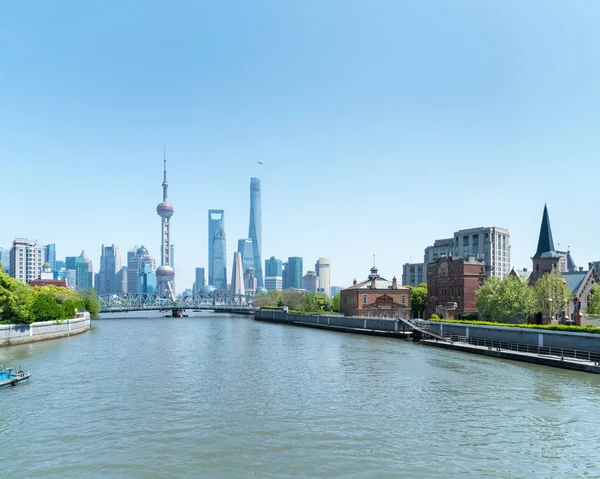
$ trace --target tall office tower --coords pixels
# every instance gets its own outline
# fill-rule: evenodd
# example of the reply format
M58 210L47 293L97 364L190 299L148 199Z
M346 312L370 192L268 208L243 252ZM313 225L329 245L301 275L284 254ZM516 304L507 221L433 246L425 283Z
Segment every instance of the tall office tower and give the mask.
M227 290L227 270L226 247L226 235L223 227L223 223L221 222L215 231L212 244L213 244L212 250L213 255L212 268L212 272L213 276L211 284L221 290Z
M234 253L231 284L231 292L234 294L244 295L245 293L243 272L242 261L242 255L239 251Z
M166 148L164 154L164 171L162 187L163 189L163 198L162 202L158 204L156 209L157 213L161 218L161 266L156 270L157 290L157 294L161 297L169 297L174 301L175 297L174 283L175 277L175 271L172 265L171 252L172 254L171 242L170 219L174 212L174 208L167 200L167 192L168 186L167 179Z
M282 290L282 261L277 259L273 255L271 258L265 261L265 288L269 291L278 290Z
M256 291L257 286L257 282L254 273L254 268L250 267L244 271L244 286L246 294L254 295Z
M256 178L251 178L250 189L250 208L249 237L252 241L253 247L253 254L255 274L257 281L257 287L260 288L265 286L263 278L262 263L262 218L261 195L260 179Z
M241 253L242 257L242 262L243 270L245 271L249 268L254 268L254 259L253 244L251 239L238 239L238 249L237 251Z
M3 266L4 271L10 274L10 249L0 247L0 263L2 263L2 268Z
M151 265L151 269L154 273L156 263L154 258L150 256L147 249L143 245L138 248L136 244L127 254L127 293L141 293L138 289L138 278L143 269L143 265Z
M224 210L209 209L208 212L208 285L216 286L214 282L214 240L215 234L219 228L219 227L224 228Z
M121 259L118 245L112 244L113 245L104 244L101 248L101 254L99 272L96 276L96 290L98 294L118 294L122 292L122 283L117 279L117 274L121 269Z
M285 271L286 287L284 285L284 289L302 289L303 269L303 259L300 257L289 257L287 262Z
M317 275L319 279L319 285L318 292L323 294L327 297L331 297L330 282L330 258L319 258L315 265L315 270Z
M49 244L45 246L44 245L44 250L45 262L49 263L50 267L53 272L56 271L56 245L54 244Z
M206 285L205 278L205 268L195 268L195 281L193 287L193 293L194 295L199 294L201 288Z
M75 290L77 285L77 271L75 270L69 269L65 269L64 274L64 278L66 282L67 286L67 288Z
M422 283L427 283L426 270L426 263L406 263L403 265L402 282L402 286L417 286Z
M302 288L306 290L307 292L312 294L316 294L318 290L319 281L315 271L307 271L303 278L302 283Z
M91 277L93 277L93 267L91 262L83 250L80 255L76 257L66 257L66 264L67 272L74 271L75 278L74 279L74 288L73 285L72 272L67 277L67 286L74 289L82 293L85 293L92 288L93 284Z
M38 278L41 272L43 264L44 252L42 247L37 245L37 241L28 240L23 238L16 238L13 242L10 252L10 276L11 276L25 283L28 283L33 280Z
M119 288L119 293L127 293L128 291L128 276L127 272L128 270L127 266L122 266L116 275L116 282L120 289Z
M137 292L144 294L148 294L155 293L157 288L157 277L150 263L142 263L140 266L140 271L137 278Z

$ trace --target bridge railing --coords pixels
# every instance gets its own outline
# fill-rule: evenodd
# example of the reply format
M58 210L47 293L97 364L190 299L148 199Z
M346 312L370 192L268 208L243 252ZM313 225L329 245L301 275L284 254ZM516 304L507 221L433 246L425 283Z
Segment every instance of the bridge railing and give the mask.
M221 293L187 296L180 300L173 300L169 298L161 297L154 293L125 293L123 294L100 295L99 298L101 311L117 310L162 309L166 310L171 309L252 309L254 305L254 296Z

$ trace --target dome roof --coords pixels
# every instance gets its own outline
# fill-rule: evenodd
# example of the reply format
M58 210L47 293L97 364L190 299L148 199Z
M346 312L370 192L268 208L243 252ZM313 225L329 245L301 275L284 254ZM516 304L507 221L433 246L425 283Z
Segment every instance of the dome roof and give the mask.
M147 249L142 245L141 247L137 249L136 254L139 255L147 255L149 254Z
M265 288L261 287L259 289L258 287L255 294L258 295L268 295L269 291Z
M199 291L199 294L205 295L214 294L216 291L216 287L211 285L206 285L202 287L201 287Z

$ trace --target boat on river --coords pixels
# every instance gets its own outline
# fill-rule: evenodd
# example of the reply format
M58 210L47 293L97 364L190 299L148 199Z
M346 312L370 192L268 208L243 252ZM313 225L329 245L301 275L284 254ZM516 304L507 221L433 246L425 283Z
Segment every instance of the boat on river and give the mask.
M29 380L30 376L31 376L29 372L26 372L19 368L14 374L12 368L8 368L6 369L0 369L0 388L15 386L20 383Z

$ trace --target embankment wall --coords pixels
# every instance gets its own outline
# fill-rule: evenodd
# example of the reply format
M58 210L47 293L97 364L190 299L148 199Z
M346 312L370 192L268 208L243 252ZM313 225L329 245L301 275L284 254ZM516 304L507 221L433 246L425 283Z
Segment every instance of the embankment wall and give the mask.
M46 340L51 339L66 337L88 331L91 327L91 319L89 313L81 313L81 317L68 320L64 320L59 323L55 321L38 322L30 324L18 324L0 325L0 347Z

